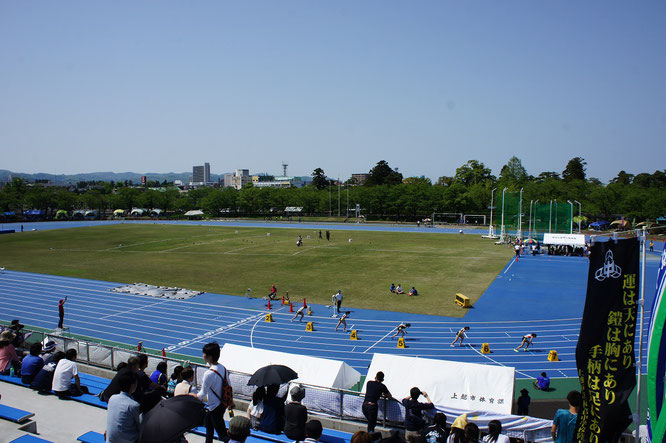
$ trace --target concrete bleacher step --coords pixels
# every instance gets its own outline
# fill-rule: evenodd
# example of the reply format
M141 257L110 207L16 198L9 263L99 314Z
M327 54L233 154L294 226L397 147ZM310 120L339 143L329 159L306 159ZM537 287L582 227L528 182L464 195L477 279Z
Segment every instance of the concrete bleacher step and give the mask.
M26 434L24 435L13 440L12 439L10 443L54 443L49 440L46 440L35 436L30 434Z
M78 437L77 440L86 443L105 443L105 439L103 434L91 431L88 432Z

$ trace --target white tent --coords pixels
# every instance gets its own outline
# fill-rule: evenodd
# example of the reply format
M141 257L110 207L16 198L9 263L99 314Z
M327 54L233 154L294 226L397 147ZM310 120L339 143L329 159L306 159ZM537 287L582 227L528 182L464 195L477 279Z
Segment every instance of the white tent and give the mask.
M383 354L374 354L368 373L368 378L372 379L379 370L385 373L385 384L394 397L401 399L408 396L411 388L415 386L428 393L434 404L456 408L462 410L487 410L510 415L513 399L515 369L511 367L488 365Z
M204 215L203 211L199 210L192 210L188 211L183 215L188 216L202 216Z
M295 382L330 388L348 389L360 381L361 374L346 363L341 361L299 355L242 346L226 343L222 348L219 360L228 370L251 374L260 368L272 364L278 364L287 366L294 370L299 376Z

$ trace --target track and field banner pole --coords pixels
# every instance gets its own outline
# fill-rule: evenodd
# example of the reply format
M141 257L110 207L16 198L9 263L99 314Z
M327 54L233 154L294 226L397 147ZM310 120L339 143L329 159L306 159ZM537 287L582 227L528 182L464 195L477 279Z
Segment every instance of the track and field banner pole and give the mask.
M494 188L491 192L491 198L490 211L491 209L490 216L490 222L489 226L488 237L492 238L494 236L493 221L493 211L494 197L494 193L497 188Z
M501 225L501 231L499 240L502 242L504 241L506 236L504 220L505 204L505 195L507 188L505 187L502 192L502 204Z
M646 227L643 225L642 236L640 237L641 247L641 270L640 283L641 281L639 304L638 309L639 319L639 342L637 372L636 397L636 411L634 416L636 417L635 428L635 442L640 443L640 413L641 391L642 364L643 334L644 305L645 287L646 252Z
M522 202L523 188L520 189L519 200L519 208L518 221L517 238L522 238Z

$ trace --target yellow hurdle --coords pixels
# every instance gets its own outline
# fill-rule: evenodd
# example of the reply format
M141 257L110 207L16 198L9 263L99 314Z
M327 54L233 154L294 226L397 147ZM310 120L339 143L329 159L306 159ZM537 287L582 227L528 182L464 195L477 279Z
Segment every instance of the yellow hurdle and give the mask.
M314 332L314 329L313 322L307 322L305 330L307 332Z
M357 331L356 330L352 330L350 336L350 340L358 340L357 333Z

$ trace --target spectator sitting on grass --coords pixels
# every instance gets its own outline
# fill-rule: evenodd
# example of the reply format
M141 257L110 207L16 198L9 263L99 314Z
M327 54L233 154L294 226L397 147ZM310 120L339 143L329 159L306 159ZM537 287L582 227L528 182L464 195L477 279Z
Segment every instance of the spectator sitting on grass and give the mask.
M168 381L166 373L167 373L167 364L164 360L158 363L155 371L151 374L150 379L153 383L161 386L166 389L168 385Z
M411 290L409 291L408 295L411 296L417 296L419 295L418 292L414 286L413 286Z
M389 289L391 293L395 293L396 291L396 287L394 283L391 283L390 287Z
M21 367L21 381L26 384L31 384L34 378L44 365L44 360L40 356L42 350L42 346L40 342L34 342L30 348L30 354L23 359Z
M547 373L543 372L541 374L534 383L535 388L539 389L540 390L548 390L550 383L550 378L545 374Z
M290 390L291 400L284 408L285 417L284 434L290 439L296 441L303 441L305 438L305 426L308 417L307 413L307 409L301 402L305 395L305 390L299 386L295 386Z
M174 396L180 395L193 394L197 393L196 387L192 384L194 377L194 372L193 368L189 366L183 369L181 374L182 380L176 387L174 391Z
M15 334L11 330L7 329L0 334L0 375L9 375L12 367L13 367L16 375L20 376L21 363L12 342L15 338Z
M41 393L46 393L51 391L55 369L59 361L65 358L65 352L59 351L54 354L53 360L49 363L45 364L39 372L34 377L31 384L31 388Z
M107 442L111 443L118 442L138 442L140 437L140 405L131 397L137 386L136 378L133 373L126 372L119 376L117 380L120 392L111 396L108 402L107 413L107 422L105 436Z
M76 363L77 353L76 349L72 348L66 351L65 358L59 361L54 372L52 388L55 394L61 399L65 399L71 396L79 396L88 392L87 387L81 386L78 371L78 367ZM74 378L74 383L71 382Z
M404 294L403 288L402 288L401 284L398 284L397 288L396 289L396 293L399 294Z

